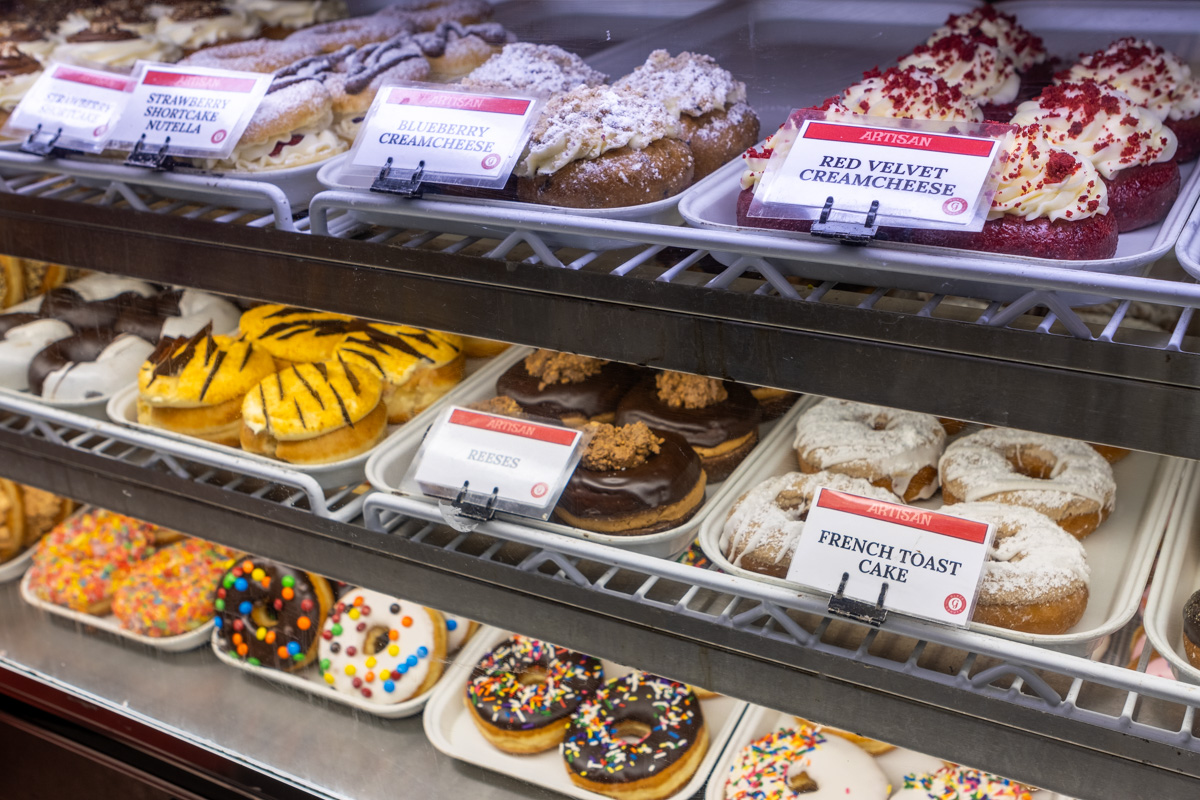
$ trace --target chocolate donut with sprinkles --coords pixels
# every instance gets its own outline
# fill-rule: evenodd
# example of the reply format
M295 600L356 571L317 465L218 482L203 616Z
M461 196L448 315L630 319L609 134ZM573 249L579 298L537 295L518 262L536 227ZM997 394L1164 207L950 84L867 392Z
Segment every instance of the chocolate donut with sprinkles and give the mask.
M384 705L398 703L430 690L442 675L447 649L447 626L440 612L407 601L364 589L353 589L342 596L327 619L319 643L319 664L323 680L340 692L360 696L369 702Z
M635 672L609 681L572 716L561 748L570 779L576 786L621 800L656 800L670 796L681 790L697 770L708 748L709 738L700 703L693 690L687 685L639 672Z
M603 667L598 659L528 637L514 635L491 650L476 666L466 687L465 701L473 720L484 738L499 749L513 754L530 754L552 749L561 743L568 719L599 687L603 679Z
M304 667L316 657L319 636L334 598L331 587L325 578L262 559L246 559L233 567L222 579L215 602L218 642L230 656L256 666L262 666L292 672Z

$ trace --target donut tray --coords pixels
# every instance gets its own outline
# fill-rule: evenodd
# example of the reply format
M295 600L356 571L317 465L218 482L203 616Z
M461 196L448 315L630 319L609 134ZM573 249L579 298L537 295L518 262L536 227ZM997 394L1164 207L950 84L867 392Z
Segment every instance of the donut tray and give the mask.
M386 719L400 719L414 716L422 712L431 697L440 685L445 682L448 671L426 692L394 704L381 704L371 703L358 696L338 691L320 679L319 672L313 663L296 673L289 673L265 667L251 665L231 656L220 647L217 632L214 627L209 637L212 650L221 662L260 678L278 684ZM473 637L464 645L464 649L473 643Z
M113 614L98 616L80 612L41 600L31 591L28 571L19 583L22 601L51 615L74 622L85 630L93 630L100 631L149 648L169 652L181 652L195 649L202 646L209 638L216 627L212 619L188 633L169 637L149 637L122 628Z
M727 777L740 751L756 739L783 728L793 728L797 725L795 716L750 704L732 735L729 744L713 772L705 791L704 800L725 800L725 786ZM874 757L875 763L891 782L893 792L901 788L904 775L915 772L921 773L941 768L946 762L905 748L898 747ZM1072 800L1065 796L1042 790L1033 793L1031 800Z
M779 432L787 429L797 413L808 404L802 397L782 418L760 425L760 443L727 480L707 485L705 502L693 517L681 525L658 533L624 536L599 533L551 521L543 521L500 514L496 516L536 529L585 539L653 556L673 558L685 551L695 539L700 525L737 475L748 468ZM401 484L420 446L431 418L427 418L420 426L410 425L379 448L367 463L366 479L380 492L404 494ZM525 348L513 348L497 358L497 363L487 382L476 383L456 396L451 403L468 404L495 396L495 379L531 351ZM434 498L413 495L412 499L429 507L434 515L438 514L442 502ZM486 530L490 523L483 523L479 530Z
M1127 623L1136 612L1184 473L1191 473L1182 460L1134 452L1113 466L1117 485L1116 509L1100 527L1083 541L1091 571L1088 605L1081 621L1068 633L1057 635L1030 634L972 622L970 629L1013 641L1018 641L1087 657L1101 649L1109 636ZM700 532L701 547L718 568L729 573L827 599L827 594L810 591L786 580L756 573L731 564L719 547L723 526L734 502L743 493L767 478L799 470L791 436L776 438L749 471L742 473L707 517ZM941 506L940 493L915 505L935 509Z
M570 781L558 748L532 755L513 755L500 751L485 740L476 727L463 700L464 688L475 665L488 651L512 634L490 627L480 629L439 683L426 708L424 722L426 735L438 750L456 759L582 800L605 800L605 796L577 787ZM730 739L748 704L723 695L700 700L710 739L708 751L692 779L668 800L687 800L700 791ZM626 675L634 670L602 659L605 679Z
M1200 278L1200 206L1198 204L1187 219L1175 249L1176 258L1181 267L1194 278Z
M1177 679L1188 683L1200 685L1200 670L1189 663L1184 647L1182 614L1183 606L1194 592L1200 589L1200 531L1197 526L1200 509L1200 474L1189 475L1180 501L1181 510L1168 529L1149 589L1143 623L1149 644L1165 659Z
M408 423L390 426L388 436L368 452L350 458L319 465L305 465L291 464L236 448L207 441L144 424L137 420L137 405L138 389L135 382L113 395L106 407L108 417L114 422L153 436L181 443L194 445L218 453L241 471L246 471L246 464L258 464L311 477L325 490L362 482L366 465L372 453L377 452L410 428L414 427L423 432L439 410L461 393L471 394L479 386L493 386L498 373L496 364L483 359L469 359L464 371L465 377L457 386Z
M20 553L8 561L0 564L0 583L7 583L20 579L31 564L36 546L36 544Z

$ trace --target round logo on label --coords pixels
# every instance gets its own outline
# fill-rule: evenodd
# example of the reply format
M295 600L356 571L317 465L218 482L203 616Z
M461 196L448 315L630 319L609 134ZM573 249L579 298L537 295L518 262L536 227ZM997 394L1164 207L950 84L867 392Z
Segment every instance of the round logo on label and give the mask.
M107 123L94 129L93 133L93 137L98 138L102 136L107 132L108 127Z
M212 135L211 139L212 143L217 144L221 143L225 139L227 135L226 131L222 129L217 131Z
M957 197L953 197L944 202L942 208L944 212L948 215L954 216L959 215L965 212L968 206L967 201L962 198Z
M543 482L539 482L532 487L531 494L535 498L542 498L549 492L549 486Z
M961 594L953 593L945 597L944 606L947 612L955 615L960 614L966 610L967 603L965 598Z
M484 169L489 170L495 169L500 163L502 159L498 154L493 153L484 157L481 162L481 165Z

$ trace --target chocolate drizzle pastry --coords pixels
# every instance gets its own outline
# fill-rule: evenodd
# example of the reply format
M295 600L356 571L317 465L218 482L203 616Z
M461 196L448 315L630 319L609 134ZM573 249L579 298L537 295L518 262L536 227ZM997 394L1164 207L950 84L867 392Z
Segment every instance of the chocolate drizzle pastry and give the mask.
M356 51L353 45L347 45L335 52L303 58L275 72L275 76L268 90L269 94L299 83L310 80L323 81L333 74L338 65Z
M169 15L169 19L173 21L188 21L213 18L232 15L227 5L217 0L190 0L186 2L175 3Z
M21 51L13 41L0 42L0 78L4 78L39 72L42 68L41 64L35 59Z
M344 85L345 92L349 94L360 94L381 74L406 61L417 58L424 58L425 52L416 38L409 34L401 34L384 42L365 46L355 51L346 58L342 68L346 75Z
M415 34L412 38L425 56L438 57L444 55L448 44L453 40L474 36L491 45L501 45L512 41L512 35L499 23L490 22L467 25L454 21L448 21L440 24L431 31Z

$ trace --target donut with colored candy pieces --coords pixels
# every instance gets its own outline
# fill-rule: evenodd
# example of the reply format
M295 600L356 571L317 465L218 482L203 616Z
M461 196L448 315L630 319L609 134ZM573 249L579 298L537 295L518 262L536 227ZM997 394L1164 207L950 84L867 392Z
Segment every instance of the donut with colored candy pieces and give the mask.
M160 550L134 567L116 583L112 601L112 610L122 628L144 636L157 638L184 634L208 622L214 615L213 597L222 575L229 569L237 555L230 549L198 539L189 538Z
M570 716L598 689L603 679L603 668L599 659L521 635L515 635L496 646L476 664L465 690L465 701L475 724L484 738L499 749L513 754L530 754L552 749L560 744Z
M669 797L681 789L694 774L708 749L709 737L699 699L688 685L640 672L610 680L582 704L570 720L562 746L562 752L569 777L574 785L611 797L647 800Z
M830 800L849 797L870 800L886 798L890 788L889 781L869 753L849 741L826 733L806 724L795 728L784 728L760 737L744 747L733 761L726 777L724 796L727 800L789 800L798 795L815 800Z
M949 766L931 773L906 775L902 788L891 796L891 800L1032 800L1033 789L1007 779L974 769Z
M351 589L337 602L324 624L319 645L319 664L323 681L340 692L361 697L369 702L384 705L397 703L427 692L442 675L447 651L446 627L441 612L366 589Z
M699 539L695 539L685 552L676 559L678 563L703 569L706 569L712 565L712 561L707 556L701 547Z
M33 555L33 565L28 573L29 589L40 599L78 611L95 615L104 615L110 610L115 583L153 551L157 533L160 529L156 526L111 512L97 509L67 519L44 538Z
M333 593L326 578L262 559L245 559L223 575L214 605L217 612L218 643L231 657L251 664L292 672L310 663L317 655L320 634L333 599Z
M479 628L478 622L444 612L442 612L445 622L447 637L447 653L457 652Z

